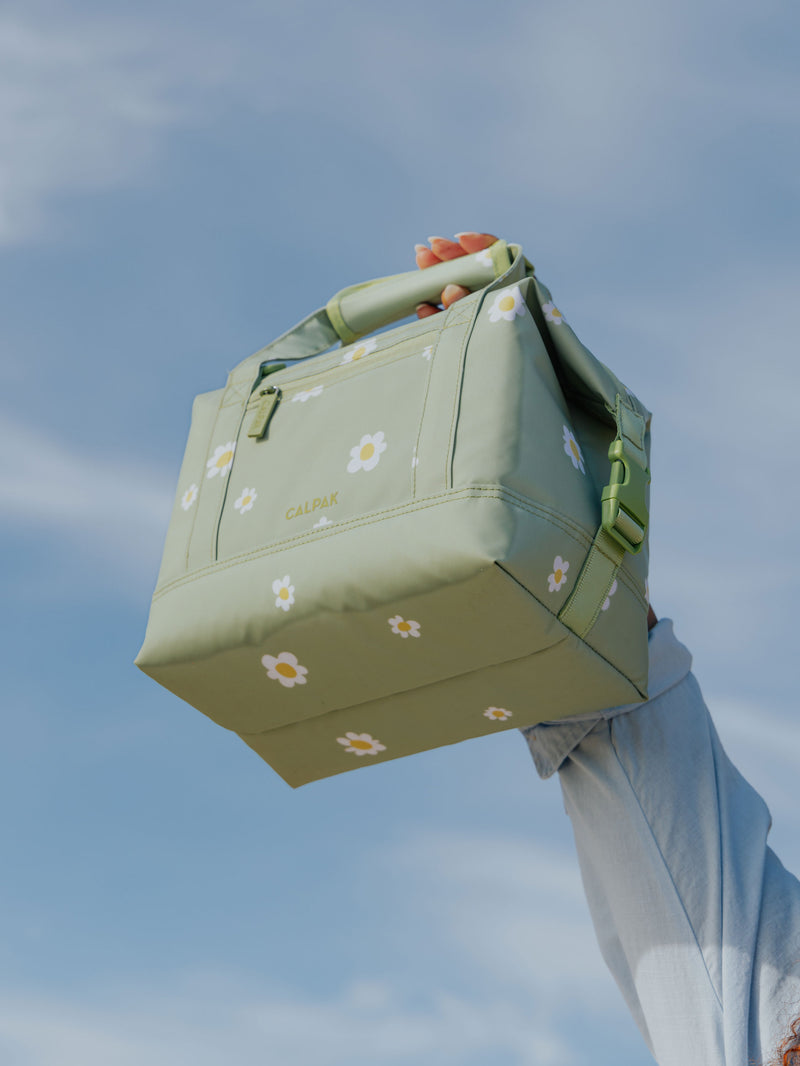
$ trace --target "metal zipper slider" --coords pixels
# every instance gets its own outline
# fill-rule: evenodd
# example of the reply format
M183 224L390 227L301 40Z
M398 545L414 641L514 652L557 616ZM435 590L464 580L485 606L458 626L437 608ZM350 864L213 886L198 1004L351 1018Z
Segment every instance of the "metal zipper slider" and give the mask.
M280 388L276 386L271 386L261 390L259 394L261 398L247 433L248 437L258 440L265 436L271 418L282 396Z

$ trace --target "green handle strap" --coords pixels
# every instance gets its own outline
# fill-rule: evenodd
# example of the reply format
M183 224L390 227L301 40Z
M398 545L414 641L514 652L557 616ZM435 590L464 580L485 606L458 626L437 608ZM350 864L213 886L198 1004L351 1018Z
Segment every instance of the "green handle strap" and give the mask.
M508 272L519 273L519 279L534 269L522 256L520 247L498 239L489 249L491 262L487 264L484 256L478 253L443 262L429 268L377 279L344 289L333 297L325 307L310 314L298 324L242 362L231 373L228 383L236 389L250 389L258 376L260 365L267 361L283 361L316 355L339 343L347 344L361 336L412 314L420 302L438 302L443 288L450 283L460 284L473 291L484 288Z
M587 634L597 619L627 553L637 554L644 544L649 520L646 498L647 486L650 480L645 443L646 419L627 396L617 394L613 412L617 428L617 436L609 448L608 456L612 463L610 479L602 494L602 520L573 591L559 614L559 620L581 638Z
M439 303L442 290L449 284L461 285L472 291L480 289L507 272L521 251L518 246L510 246L498 239L490 248L491 266L471 255L442 262L424 270L417 270L377 279L343 289L328 301L326 309L331 323L344 344L348 344L366 334L413 314L420 303Z

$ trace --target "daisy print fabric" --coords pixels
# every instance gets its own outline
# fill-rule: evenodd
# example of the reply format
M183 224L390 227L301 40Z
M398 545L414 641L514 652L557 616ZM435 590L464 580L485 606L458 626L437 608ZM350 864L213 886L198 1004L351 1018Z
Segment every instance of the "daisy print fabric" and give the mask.
M555 325L559 325L564 321L564 317L558 308L551 302L548 302L542 305L542 310L547 321Z
M344 747L345 752L361 757L368 755L374 755L386 750L386 747L368 733L359 734L354 732L347 732L344 737L337 738L337 742Z
M196 500L198 495L198 487L196 484L192 484L186 491L181 498L181 506L184 511L188 511Z
M350 450L350 460L347 466L347 472L354 473L362 470L370 471L378 465L380 457L387 447L383 432L378 432L373 435L366 434L361 438L360 443Z
M494 301L488 312L490 321L494 323L504 320L513 321L516 317L524 314L526 310L526 305L518 286L512 287L514 288L502 290L495 295Z
M377 346L377 341L373 338L362 342L356 347L346 352L343 356L341 365L345 365L359 360L369 355L374 352Z
M291 579L289 575L285 575L283 579L276 579L272 584L272 589L273 593L276 597L275 606L287 612L295 602L294 594L295 588L291 583Z
M267 672L267 676L272 680L277 680L283 687L291 688L297 685L305 685L307 680L308 669L300 664L296 656L289 652L282 652L276 657L265 655L260 659Z
M242 515L246 513L252 509L257 496L256 489L244 488L238 499L234 502L234 508Z
M504 708L492 707L488 707L483 713L484 716L493 721L504 721L511 717L513 712L509 711Z
M585 468L583 455L579 445L574 435L566 425L563 425L563 449L565 453L571 460L574 468L585 474Z
M611 599L616 593L618 585L617 579L614 579L612 584L601 608L602 611L607 611L611 605Z
M292 397L292 402L307 402L310 398L317 397L323 393L323 385L317 385L308 390L301 390Z
M553 565L553 571L548 578L550 593L559 591L565 583L567 579L566 575L569 569L569 563L561 558L560 556L556 556Z
M393 633L404 639L410 637L419 638L421 627L417 621L411 620L404 620L399 614L388 621Z
M233 441L217 446L212 456L207 462L207 478L212 478L219 474L223 476L230 470L232 463L237 442Z

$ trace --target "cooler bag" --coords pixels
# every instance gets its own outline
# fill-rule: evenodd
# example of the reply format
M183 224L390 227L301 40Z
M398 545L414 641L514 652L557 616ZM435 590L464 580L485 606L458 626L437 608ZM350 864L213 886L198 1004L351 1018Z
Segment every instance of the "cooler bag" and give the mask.
M579 341L518 247L499 241L485 252L345 289L321 309L233 369L223 389L198 395L143 647L135 662L149 676L224 727L235 732L292 786L496 731L647 699L646 591L650 413ZM473 290L445 312L378 332L437 296L449 281Z

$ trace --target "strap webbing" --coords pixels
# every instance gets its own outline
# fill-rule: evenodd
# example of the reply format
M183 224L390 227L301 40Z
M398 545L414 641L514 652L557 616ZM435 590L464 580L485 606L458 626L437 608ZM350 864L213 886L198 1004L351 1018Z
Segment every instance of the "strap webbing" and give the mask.
M609 593L625 555L625 549L600 526L596 535L574 589L558 616L560 621L582 639L593 626Z
M602 524L598 529L572 593L558 616L560 621L582 639L589 632L599 615L626 555L626 550L618 538L609 533ZM642 471L647 471L647 458L645 446L646 423L643 415L618 393L614 407L617 435L615 442L622 442L626 461L638 465Z

